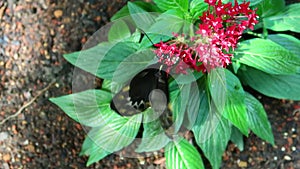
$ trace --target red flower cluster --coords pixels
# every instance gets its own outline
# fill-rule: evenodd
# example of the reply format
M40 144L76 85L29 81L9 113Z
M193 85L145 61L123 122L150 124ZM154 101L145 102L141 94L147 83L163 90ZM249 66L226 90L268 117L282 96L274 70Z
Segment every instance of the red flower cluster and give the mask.
M168 71L170 70L171 66L176 65L176 73L186 73L185 70L189 67L197 71L208 72L212 69L218 67L226 67L231 61L232 54L231 53L237 46L238 40L241 36L244 30L248 28L253 29L254 25L258 23L257 18L256 11L249 8L250 1L240 4L235 0L234 6L232 3L222 4L222 0L205 0L205 2L209 4L208 10L204 12L200 18L201 22L195 36L190 38L190 40L185 39L184 35L179 36L174 34L174 40L167 42L160 42L159 44L155 44L156 49L155 52L160 62L165 64L169 67Z

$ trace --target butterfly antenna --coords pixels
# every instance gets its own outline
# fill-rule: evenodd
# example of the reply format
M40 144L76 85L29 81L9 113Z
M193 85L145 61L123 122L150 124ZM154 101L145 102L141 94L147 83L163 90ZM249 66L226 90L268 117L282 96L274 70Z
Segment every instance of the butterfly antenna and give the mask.
M154 44L147 34L146 32L141 29L138 29L143 33L141 34L145 35L152 44L153 46Z

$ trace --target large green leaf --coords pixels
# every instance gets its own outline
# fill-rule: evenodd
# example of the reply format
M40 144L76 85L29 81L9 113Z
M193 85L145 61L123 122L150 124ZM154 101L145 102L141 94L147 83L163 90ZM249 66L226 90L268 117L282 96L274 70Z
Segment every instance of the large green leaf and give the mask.
M133 19L137 27L145 31L149 29L151 25L153 25L155 21L156 16L152 13L150 13L146 11L142 8L137 5L133 4L135 3L128 2L128 7L130 15Z
M171 9L177 9L181 11L182 13L186 13L188 10L188 2L189 4L188 0L154 0L154 1L159 8L165 11Z
M125 39L130 37L131 34L129 28L126 23L122 20L119 20L113 24L110 29L108 35L108 41L112 42L115 41L121 41Z
M263 19L264 26L269 29L276 31L288 31L286 30L294 31L300 33L300 17L299 13L300 7L300 3L296 3L288 6L281 12L275 15L273 15Z
M278 44L282 46L291 52L296 56L300 58L300 40L290 35L284 34L271 34L273 35L269 35L268 38L269 39Z
M185 113L187 106L190 94L190 92L191 84L186 84L182 85L179 85L179 87L178 89L171 92L170 93L170 97L171 109L173 113L173 118L175 129L174 133L178 132L183 122Z
M254 97L251 95L252 94L246 93L246 97L245 101L247 108L248 123L250 128L256 135L274 145L274 138L271 127L270 123L268 120L267 115L262 104Z
M231 134L231 126L229 121L223 117L222 117L220 113L214 104L210 99L209 95L208 86L206 86L206 78L204 77L199 79L198 86L199 84L200 104L200 109L195 123L193 126L192 130L197 143L201 148L206 156L212 164L214 168L219 168L221 161L221 157L226 147Z
M242 81L250 86L254 89L267 96L274 97L274 98L283 99L300 100L300 94L299 96L300 86L300 72L297 73L293 75L271 75L250 67L247 67L243 69L239 69L238 75Z
M216 110L218 109L211 107L211 110L208 115L205 121L201 124L196 122L197 125L194 126L193 130L195 138L197 143L200 147L207 158L210 162L214 169L219 169L222 161L222 155L224 152L226 148L231 135L231 126L229 121L221 116L220 115Z
M101 90L89 90L82 92L68 95L55 98L51 98L50 101L54 103L58 106L70 117L74 120L84 125L92 127L101 126L103 125L103 121L105 117L101 114L106 112L106 107L109 106L111 98L111 94L108 92Z
M193 146L186 140L182 138L176 138L174 141L168 144L165 150L166 164L167 168L170 169L204 169L204 166L200 155L194 146Z
M257 4L256 6L258 15L263 18L268 17L266 16L271 16L283 10L285 6L285 0L264 0Z
M296 73L299 69L300 63L300 58L296 56L291 52L286 49L280 45L270 40L266 39L261 39L257 38L241 42L238 49L235 52L235 57L234 59L244 64L255 68L263 71L270 74L292 74Z
M139 46L137 43L129 42L121 42L109 43L105 42L100 44L89 49L64 55L65 59L74 65L101 78L107 79L111 79L113 76L113 74L117 68L120 63L127 57L137 51L137 50Z
M106 112L104 112L108 114L104 115L108 117L104 120L106 120L105 125L99 127L95 127L90 130L88 134L88 137L100 147L104 150L109 152L113 152L121 150L123 148L133 142L139 130L142 118L142 114L135 115L130 117L123 117L118 115L112 110L108 107Z
M226 82L226 101L225 110L222 115L226 118L241 131L244 135L248 136L248 131L247 118L245 102L245 93L241 84L238 78L228 70L226 69L225 68Z
M146 152L155 151L159 150L167 145L170 141L170 140L166 135L163 128L161 127L161 123L159 119L156 119L159 117L152 117L150 116L156 113L150 108L145 111L144 113L144 119L143 130L144 128L142 139L140 144L136 150L136 152Z

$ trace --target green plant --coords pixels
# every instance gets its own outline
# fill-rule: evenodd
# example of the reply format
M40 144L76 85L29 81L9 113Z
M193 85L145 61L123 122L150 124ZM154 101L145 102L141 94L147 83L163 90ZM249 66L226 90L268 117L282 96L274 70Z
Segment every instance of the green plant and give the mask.
M261 103L242 87L247 85L265 95L275 98L283 99L300 100L299 90L300 76L300 41L295 37L285 34L274 34L278 31L289 31L300 32L300 19L297 13L300 9L299 3L286 6L284 0L252 0L248 3L241 1L225 0L221 1L211 0L176 0L172 1L164 0L154 0L154 4L138 1L129 3L111 18L113 23L109 28L107 40L91 48L82 51L64 55L67 60L74 65L103 79L102 90L90 90L50 99L69 116L76 121L91 128L83 144L81 154L89 156L88 165L100 160L109 154L120 150L134 142L142 124L142 137L136 150L138 152L153 151L165 148L166 163L168 168L204 168L201 157L196 148L183 137L182 133L192 131L197 143L214 168L219 168L221 163L221 156L230 140L234 142L239 148L243 150L243 135L248 136L250 130L258 136L274 145L274 140L270 124L265 111ZM142 112L129 116L121 116L122 112L111 108L112 100L119 92L128 87L130 80L138 73L146 68L157 63L161 66L156 70L166 72L168 76L168 90L162 91L170 105L168 111L172 113L172 125L163 126L163 119L158 117L154 101L149 100L150 106L145 107ZM132 90L141 87L130 84ZM156 78L148 83L159 83ZM163 110L161 117L166 118Z

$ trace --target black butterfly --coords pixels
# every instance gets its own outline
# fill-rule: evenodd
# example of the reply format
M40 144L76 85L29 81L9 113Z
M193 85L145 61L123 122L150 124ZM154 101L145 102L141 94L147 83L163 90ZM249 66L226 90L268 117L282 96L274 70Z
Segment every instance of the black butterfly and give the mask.
M169 101L168 82L168 77L166 72L156 67L158 64L149 67L140 72L131 79L113 98L110 105L112 109L122 116L131 116L142 112L151 106L155 111L162 111L166 109Z
M172 113L168 106L169 101L168 80L168 76L166 72L152 65L152 66L147 68L140 72L131 79L113 98L110 104L111 109L123 116L131 116L142 112L148 108L151 107L158 116L159 114L159 118L161 126L165 131L165 132L171 139L174 132L174 128L172 127L173 121L172 117Z

